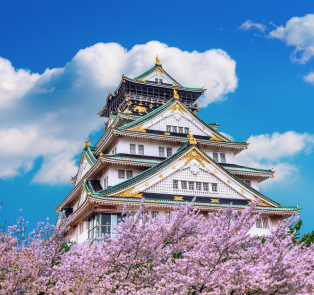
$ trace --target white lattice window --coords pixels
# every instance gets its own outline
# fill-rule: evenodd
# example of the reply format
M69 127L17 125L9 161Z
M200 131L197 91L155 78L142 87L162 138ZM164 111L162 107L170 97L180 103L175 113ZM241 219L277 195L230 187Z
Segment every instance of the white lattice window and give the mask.
M189 186L189 190L194 190L194 182L188 182Z
M256 225L256 227L259 228L264 228L268 229L269 227L269 222L268 217L261 217L257 220Z
M104 180L104 188L105 190L108 186L108 175Z
M167 132L171 132L171 126L167 125L166 128Z
M158 211L151 211L151 217L154 218L158 217Z
M167 148L167 157L173 156L172 155L172 148Z
M218 162L218 153L213 153L213 157L214 161Z
M218 190L217 183L212 183L212 191L214 192L218 192Z
M133 177L133 172L134 171L128 170L126 172L126 178L129 179Z
M184 130L185 130L185 134L189 134L189 128L185 127Z
M144 155L144 145L138 145L138 154L140 155Z
M130 154L136 154L136 145L134 144L130 144Z
M165 155L165 148L163 147L159 147L159 155L160 157L164 157Z
M158 78L155 78L155 82L158 82Z
M205 191L209 191L209 184L207 183L203 183L203 190Z
M178 180L173 180L173 189L178 189L179 188L178 184Z
M202 189L202 183L200 182L196 182L196 190L201 191Z
M172 132L177 133L177 127L176 126L172 126Z
M184 128L182 127L178 127L179 129L179 133L184 133Z
M187 190L187 181L181 181L181 189L186 190Z
M225 153L220 153L220 159L222 163L226 163L226 160Z
M163 83L163 79L159 79L159 82L162 83Z
M125 170L118 170L118 178L121 179L125 179Z
M79 234L82 234L84 230L84 222L81 222L79 225Z

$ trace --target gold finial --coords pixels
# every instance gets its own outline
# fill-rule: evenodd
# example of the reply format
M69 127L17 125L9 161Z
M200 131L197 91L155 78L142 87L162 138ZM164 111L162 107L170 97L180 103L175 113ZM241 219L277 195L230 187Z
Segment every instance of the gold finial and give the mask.
M91 141L87 138L87 140L86 140L84 145L83 148L83 150L86 146L90 146L89 145L88 143Z
M177 91L176 90L175 88L173 91L173 96L175 99L179 99L179 96Z
M197 141L196 143L196 140L191 132L191 130L187 136L189 139L189 143L192 144L196 145Z
M158 54L156 57L156 65L160 66L161 65L160 61L158 57Z

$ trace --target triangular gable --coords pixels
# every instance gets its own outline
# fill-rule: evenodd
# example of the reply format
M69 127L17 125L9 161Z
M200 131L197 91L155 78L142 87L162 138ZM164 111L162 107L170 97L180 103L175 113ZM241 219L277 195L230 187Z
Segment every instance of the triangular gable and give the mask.
M280 205L266 197L243 182L231 173L226 170L204 153L195 145L190 145L186 144L175 154L154 167L152 167L134 177L108 189L102 190L92 195L97 196L137 197L141 197L141 193L146 191L163 180L168 177L174 177L176 172L182 170L189 168L192 164L194 170L199 169L207 171L209 176L214 178L222 184L224 188L228 188L233 193L236 198L242 198L251 201L257 198L263 199L259 205L273 207L280 207ZM218 194L217 197L218 198L224 194ZM209 177L207 182L210 182Z
M135 121L130 124L121 127L118 129L127 129L133 131L138 131L145 132L146 129L158 130L162 131L167 132L166 125L174 126L187 127L194 135L209 136L213 140L226 142L230 142L230 140L221 135L221 134L205 123L192 112L182 103L178 100L174 99L173 100L153 112L146 115L138 120Z
M159 66L157 65L152 68L144 73L133 79L136 80L152 82L156 82L160 83L162 79L162 83L165 83L173 85L171 86L184 87L173 78L163 69L161 65Z

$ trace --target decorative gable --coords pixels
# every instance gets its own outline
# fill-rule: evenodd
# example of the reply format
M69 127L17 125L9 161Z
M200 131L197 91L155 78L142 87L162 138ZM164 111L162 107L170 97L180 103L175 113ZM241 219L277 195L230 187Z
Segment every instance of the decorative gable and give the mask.
M87 161L83 153L82 156L82 157L80 165L78 170L78 174L76 182L76 184L81 180L86 173L91 167L91 166Z

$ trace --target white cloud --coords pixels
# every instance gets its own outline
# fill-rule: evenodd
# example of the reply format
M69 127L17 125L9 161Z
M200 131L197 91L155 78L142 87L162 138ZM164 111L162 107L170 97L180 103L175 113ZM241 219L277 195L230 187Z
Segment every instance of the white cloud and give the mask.
M233 141L234 141L234 138L230 135L224 132L219 131L219 133L220 133L227 138Z
M266 28L267 27L263 24L257 23L255 23L250 20L248 20L244 22L239 28L239 29L244 30L257 29L261 31L261 32L265 32Z
M96 114L103 108L108 91L114 90L118 85L123 74L130 77L139 75L154 65L157 53L166 71L182 84L189 87L203 87L207 89L199 105L203 107L214 101L223 99L226 94L235 90L237 86L237 78L235 70L236 63L227 53L219 49L213 49L200 53L195 51L189 52L178 49L156 41L152 41L146 44L133 46L129 51L116 43L98 44L79 51L72 60L67 63L64 68L59 68L47 70L42 74L33 73L22 69L16 70L7 59L0 58L0 178L8 178L17 176L31 170L37 158L42 157L44 162L32 181L51 184L60 183L68 183L70 176L76 173L74 157L80 153L83 143L88 135L101 127L101 121Z
M295 48L294 52L290 55L293 62L305 63L309 60L314 56L314 14L309 14L302 17L293 17L287 21L285 26L281 26L270 32L269 37L278 39L285 43L289 46L294 46Z
M307 75L303 76L304 80L309 83L314 85L314 72L311 72Z
M314 135L310 135L306 133L300 134L293 131L291 131L281 134L276 132L270 135L266 134L252 136L247 140L250 144L247 150L240 153L236 158L237 163L246 165L252 167L268 169L272 168L276 171L274 180L278 181L290 179L294 179L297 175L298 171L297 167L286 162L285 161L293 156L295 156L302 152L309 153L312 151L314 144Z

